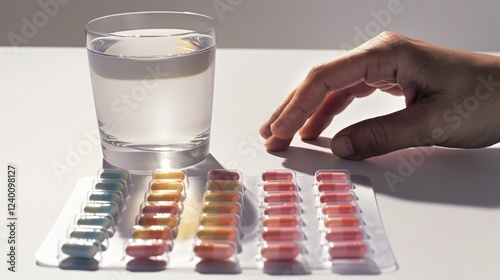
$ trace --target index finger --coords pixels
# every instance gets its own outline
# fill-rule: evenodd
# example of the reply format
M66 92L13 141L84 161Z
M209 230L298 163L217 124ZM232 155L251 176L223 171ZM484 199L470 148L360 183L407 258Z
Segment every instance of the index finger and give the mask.
M289 139L302 127L310 116L319 106L329 92L341 90L359 83L363 81L368 85L372 83L376 84L380 81L392 81L396 83L397 67L391 60L391 52L382 46L382 48L369 48L370 52L362 48L353 50L345 56L322 65L314 67L309 73L306 78L297 88L291 99L282 110L278 117L273 122L270 127L273 136L283 139Z

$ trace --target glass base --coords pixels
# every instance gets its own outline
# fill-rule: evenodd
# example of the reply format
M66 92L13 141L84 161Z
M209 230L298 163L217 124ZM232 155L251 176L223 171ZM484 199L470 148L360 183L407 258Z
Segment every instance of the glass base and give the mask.
M162 152L141 150L113 145L106 142L101 142L104 159L107 163L115 167L126 169L133 173L142 174L150 173L155 169L183 169L202 162L209 154L209 141L206 142L193 148L194 149L185 150Z

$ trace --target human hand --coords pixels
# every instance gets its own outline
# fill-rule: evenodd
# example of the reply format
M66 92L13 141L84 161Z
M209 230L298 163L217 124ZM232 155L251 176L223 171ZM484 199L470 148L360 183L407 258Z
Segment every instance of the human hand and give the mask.
M286 149L297 131L303 139L316 139L337 114L341 113L355 98L364 97L379 89L394 95L405 96L406 108L390 114L362 121L346 128L333 137L331 147L333 153L342 158L359 160L405 148L426 145L434 145L459 148L476 148L489 146L500 141L500 57L455 50L408 38L396 33L384 32L364 44L350 51L344 56L312 68L306 77L273 114L261 127L260 133L266 140L266 148L273 151Z

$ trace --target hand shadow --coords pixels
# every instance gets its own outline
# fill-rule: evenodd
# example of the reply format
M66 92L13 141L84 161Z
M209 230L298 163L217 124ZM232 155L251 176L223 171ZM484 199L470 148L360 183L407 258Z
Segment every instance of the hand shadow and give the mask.
M291 147L287 150L282 152L271 152L271 154L284 158L283 167L312 175L319 169L348 169L352 174L365 176L369 177L376 193L381 193L403 199L428 202L464 205L482 207L500 207L500 181L498 177L500 169L500 148L468 149L453 149L433 147L423 147L406 149L361 161L353 161L341 159L328 152L296 147ZM329 148L330 140L324 136L316 140L307 142L313 145ZM354 183L357 176L353 176Z

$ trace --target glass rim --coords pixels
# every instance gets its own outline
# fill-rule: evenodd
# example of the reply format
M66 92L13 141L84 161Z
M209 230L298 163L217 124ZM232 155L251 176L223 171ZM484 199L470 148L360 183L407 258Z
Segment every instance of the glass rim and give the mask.
M100 36L111 37L164 37L181 36L190 34L195 33L203 33L216 28L217 22L215 19L209 16L202 14L190 12L170 11L139 11L137 12L131 12L112 14L100 17L93 19L86 23L85 30L87 34L92 34ZM212 22L209 27L198 30L194 30L187 32L183 32L167 34L149 35L138 35L118 34L114 34L111 32L103 32L90 28L90 25L97 22L101 20L115 17L119 17L131 15L137 15L139 14L166 14L189 15L196 16L207 19Z

